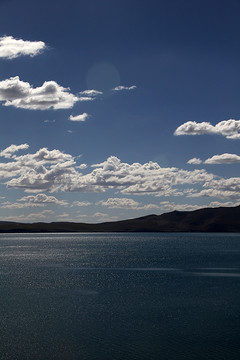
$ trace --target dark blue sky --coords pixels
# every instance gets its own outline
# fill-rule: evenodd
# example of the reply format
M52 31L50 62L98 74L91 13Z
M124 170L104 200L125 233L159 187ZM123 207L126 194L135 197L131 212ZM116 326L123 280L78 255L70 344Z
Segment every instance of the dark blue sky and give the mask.
M45 42L44 50L34 56L17 56L12 59L2 56L0 60L0 88L1 150L13 145L29 144L29 148L19 150L7 158L2 156L3 172L10 163L21 161L16 156L36 153L39 149L58 150L76 159L75 167L83 163L87 166L79 175L79 170L68 169L68 175L51 175L51 181L43 179L44 170L48 174L58 162L48 163L38 159L39 164L45 169L40 171L36 163L28 166L12 176L2 172L2 216L22 219L23 214L30 219L39 216L47 216L42 211L49 210L50 219L76 219L76 212L72 202L79 201L77 209L79 216L88 221L143 215L150 212L158 213L176 208L191 209L201 206L238 205L240 188L239 171L239 77L240 73L239 28L240 3L236 1L192 1L188 0L112 1L26 1L7 0L0 2L0 37L12 36L16 40ZM41 88L44 82L53 82L75 96L79 96L79 92L92 89L102 92L90 101L77 100L64 108L45 107L34 104L33 94L24 97L25 105L19 105L23 97L16 97L10 105L6 106L7 99L1 93L6 85L3 81L18 76L22 87ZM43 192L47 198L54 192L52 202L32 198L21 200L27 192ZM122 162L109 172L107 159L112 156L117 157ZM152 161L157 163L161 169L145 171L144 165ZM70 116L74 117L87 113L85 121L70 121ZM132 163L143 164L137 175L131 167ZM91 165L105 163L97 168L98 177ZM45 93L44 101L48 101L53 94ZM57 199L65 201L65 205L57 204ZM229 121L216 127L221 121ZM188 121L193 123L190 131ZM124 88L114 90L118 85ZM181 131L174 133L182 125Z

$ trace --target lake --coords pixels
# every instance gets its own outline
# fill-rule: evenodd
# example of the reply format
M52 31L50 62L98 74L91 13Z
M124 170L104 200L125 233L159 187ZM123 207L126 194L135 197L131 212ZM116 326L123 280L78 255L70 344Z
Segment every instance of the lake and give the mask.
M0 234L1 259L0 264L0 360L144 360L180 360L184 359L195 360L240 360L240 234L201 234L131 233L71 234Z

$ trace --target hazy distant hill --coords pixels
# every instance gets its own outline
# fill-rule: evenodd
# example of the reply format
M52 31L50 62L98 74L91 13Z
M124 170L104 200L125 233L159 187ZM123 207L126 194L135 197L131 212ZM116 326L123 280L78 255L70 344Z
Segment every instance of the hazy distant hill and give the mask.
M38 223L24 224L25 223L8 222L0 221L0 232L240 232L240 206L235 207L231 207L209 208L201 209L194 211L175 211L159 215L150 215L138 218L114 222L108 222L97 224L76 223L68 222Z

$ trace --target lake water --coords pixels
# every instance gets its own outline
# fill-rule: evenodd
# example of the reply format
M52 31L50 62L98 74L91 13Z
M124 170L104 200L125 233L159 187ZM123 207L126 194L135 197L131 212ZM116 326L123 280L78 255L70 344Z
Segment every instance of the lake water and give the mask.
M0 265L0 360L6 360L154 360L196 360L240 360L240 234L182 234L136 233L126 234L0 234L1 261Z

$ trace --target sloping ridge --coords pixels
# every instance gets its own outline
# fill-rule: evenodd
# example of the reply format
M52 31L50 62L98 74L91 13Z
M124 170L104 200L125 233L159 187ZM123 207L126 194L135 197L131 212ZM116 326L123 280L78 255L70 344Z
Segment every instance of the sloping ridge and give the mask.
M230 207L208 208L191 211L175 211L159 215L150 215L138 218L125 220L114 222L108 222L97 224L78 223L68 222L36 223L27 224L23 223L8 222L0 221L0 232L240 232L240 206L235 207Z

